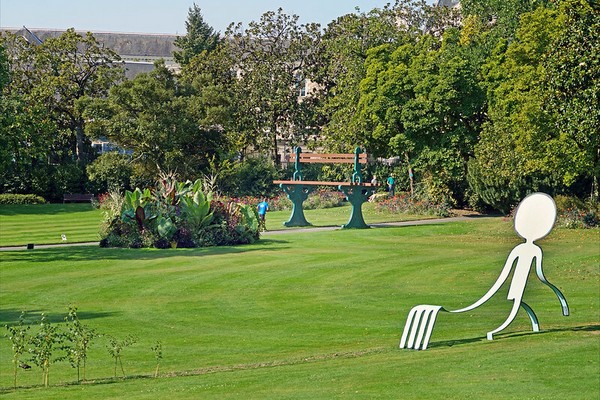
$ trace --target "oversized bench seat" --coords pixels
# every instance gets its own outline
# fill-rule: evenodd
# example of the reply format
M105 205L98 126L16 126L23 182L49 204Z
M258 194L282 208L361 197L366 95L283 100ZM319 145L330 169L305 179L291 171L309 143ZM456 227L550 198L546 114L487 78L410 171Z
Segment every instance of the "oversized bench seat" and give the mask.
M370 227L365 223L362 213L362 204L367 201L377 186L370 183L363 183L361 164L366 164L368 160L367 154L363 153L358 146L353 154L332 154L302 153L301 148L297 146L294 153L289 161L294 161L295 171L291 180L274 180L273 184L278 184L292 202L292 212L289 220L283 224L288 227L307 226L311 225L305 218L302 204L313 190L319 186L334 186L343 192L352 207L349 221L341 228L357 228L362 229ZM301 163L354 163L353 173L350 180L343 182L321 181L306 181L302 179Z

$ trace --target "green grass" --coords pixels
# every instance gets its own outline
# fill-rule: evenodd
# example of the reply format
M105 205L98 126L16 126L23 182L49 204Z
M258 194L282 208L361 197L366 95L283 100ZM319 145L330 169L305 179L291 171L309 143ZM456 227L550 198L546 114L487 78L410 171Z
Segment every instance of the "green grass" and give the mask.
M20 390L13 391L10 341L0 339L0 394L6 399L110 399L285 398L524 399L595 399L599 398L600 346L599 250L597 230L555 230L539 243L544 251L544 267L547 278L565 293L573 315L563 318L557 297L532 274L524 298L539 316L542 332L534 334L524 312L495 341L486 341L485 333L501 324L510 309L505 288L483 307L465 314L439 316L429 349L422 352L397 349L407 312L416 304L440 304L452 309L468 305L485 293L495 280L510 250L520 241L509 222L495 218L421 226L272 234L253 245L204 249L149 250L105 249L89 246L0 252L0 324L15 323L21 310L28 310L32 322L44 311L56 322L62 321L68 305L77 305L82 321L104 333L120 337L135 333L140 342L123 352L126 379L113 380L113 364L105 348L106 338L96 339L88 359L89 384L75 385L76 373L65 361L51 366L49 389L40 388L41 370L19 371ZM151 379L155 364L151 346L159 339L163 344L162 376Z
M71 243L99 241L98 235L102 214L100 210L93 208L89 203L81 204L54 204L32 205L0 205L0 246L6 246L25 245L29 243L38 244L46 244L61 243L63 234L67 236L67 241Z
M305 210L304 213L307 221L315 227L340 226L348 222L352 207L348 204L343 205L345 206L326 209ZM408 221L420 219L437 218L434 216L402 214L393 214L386 212L376 212L374 203L365 203L362 208L364 220L367 224L371 224L394 221ZM279 211L277 212L269 212L267 215L267 228L271 230L288 229L297 229L295 228L287 228L282 224L290 219L291 211Z
M0 246L23 246L29 243L38 244L54 244L62 242L62 235L65 234L69 243L94 242L99 240L98 233L103 211L94 208L89 204L45 204L43 205L6 205L0 206ZM308 221L316 227L329 226L340 226L348 221L350 214L350 205L328 209L308 210L304 212ZM364 218L367 223L376 223L388 221L412 220L431 217L425 216L382 213L376 212L373 204L367 203L363 207ZM284 227L283 223L289 219L290 211L268 212L267 221L267 226L269 230L292 229Z

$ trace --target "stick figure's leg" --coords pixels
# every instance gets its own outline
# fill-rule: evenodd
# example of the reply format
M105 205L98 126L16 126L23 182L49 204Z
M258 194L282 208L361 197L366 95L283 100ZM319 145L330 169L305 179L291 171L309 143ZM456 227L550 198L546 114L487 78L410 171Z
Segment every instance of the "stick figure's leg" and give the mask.
M532 330L535 332L539 332L539 323L537 317L531 307L526 304L525 302L521 302L521 305L527 313L531 321L532 325Z
M487 339L489 340L493 340L493 336L494 334L499 332L506 328L514 319L516 316L519 308L522 303L520 302L514 301L514 302L513 306L509 315L503 324L496 329L487 333Z
M536 266L536 272L538 277L541 281L552 289L558 298L561 304L563 316L569 316L569 308L566 299L560 290L555 286L548 281L544 275L542 270L541 263Z

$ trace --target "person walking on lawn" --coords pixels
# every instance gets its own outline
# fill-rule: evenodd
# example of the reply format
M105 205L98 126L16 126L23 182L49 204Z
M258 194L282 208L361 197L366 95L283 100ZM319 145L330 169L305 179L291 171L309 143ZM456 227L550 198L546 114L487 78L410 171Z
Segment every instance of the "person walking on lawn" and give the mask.
M266 202L266 198L263 198L261 202L259 203L257 207L259 219L259 230L267 231L266 230L266 213L268 210L268 203Z

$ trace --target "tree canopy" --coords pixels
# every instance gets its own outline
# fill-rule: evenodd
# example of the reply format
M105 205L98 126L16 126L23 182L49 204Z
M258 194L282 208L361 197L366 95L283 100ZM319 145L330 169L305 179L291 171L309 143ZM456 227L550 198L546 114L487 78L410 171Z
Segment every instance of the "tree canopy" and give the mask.
M265 160L278 167L283 154L298 144L336 152L347 152L359 145L374 157L388 160L372 168L398 172L399 191L414 183L423 196L458 206L488 207L507 212L527 193L537 190L597 199L600 149L599 61L599 6L590 0L462 1L460 10L429 6L425 0L398 1L383 8L344 14L324 27L312 23L300 24L298 15L288 15L281 9L266 12L247 26L232 23L222 37L205 22L199 6L190 7L186 24L187 34L174 41L181 50L173 53L182 70L176 74L159 61L153 71L124 82L118 56L98 43L90 33L83 37L72 30L35 46L11 34L3 34L0 43L0 136L0 177L3 191L55 194L86 182L85 168L95 156L89 147L90 138L106 137L129 155L103 157L86 169L92 184L125 188L152 181L159 171L176 171L182 178L193 179L218 169L245 172L231 175L252 177L248 168L275 173ZM238 192L249 186L241 182L229 185ZM112 171L132 169L130 179Z
M84 182L82 168L94 158L89 138L84 135L85 120L82 116L82 104L86 99L105 96L112 85L123 79L123 70L119 63L120 59L115 52L103 46L88 32L84 37L70 28L60 36L49 38L38 45L31 45L21 37L8 33L2 34L1 41L7 49L10 60L10 83L4 89L8 107L2 128L10 139L3 143L4 149L3 154L10 154L10 167L6 169L3 179L4 191L31 191L47 195L49 191L81 190ZM74 162L80 166L68 166ZM52 174L54 179L50 177L44 174Z
M188 17L186 23L186 35L176 38L174 44L182 50L174 52L173 56L178 63L183 66L189 64L193 57L200 54L205 51L210 52L216 48L220 40L219 33L214 31L212 27L204 21L203 15L199 6L194 3L188 12Z

